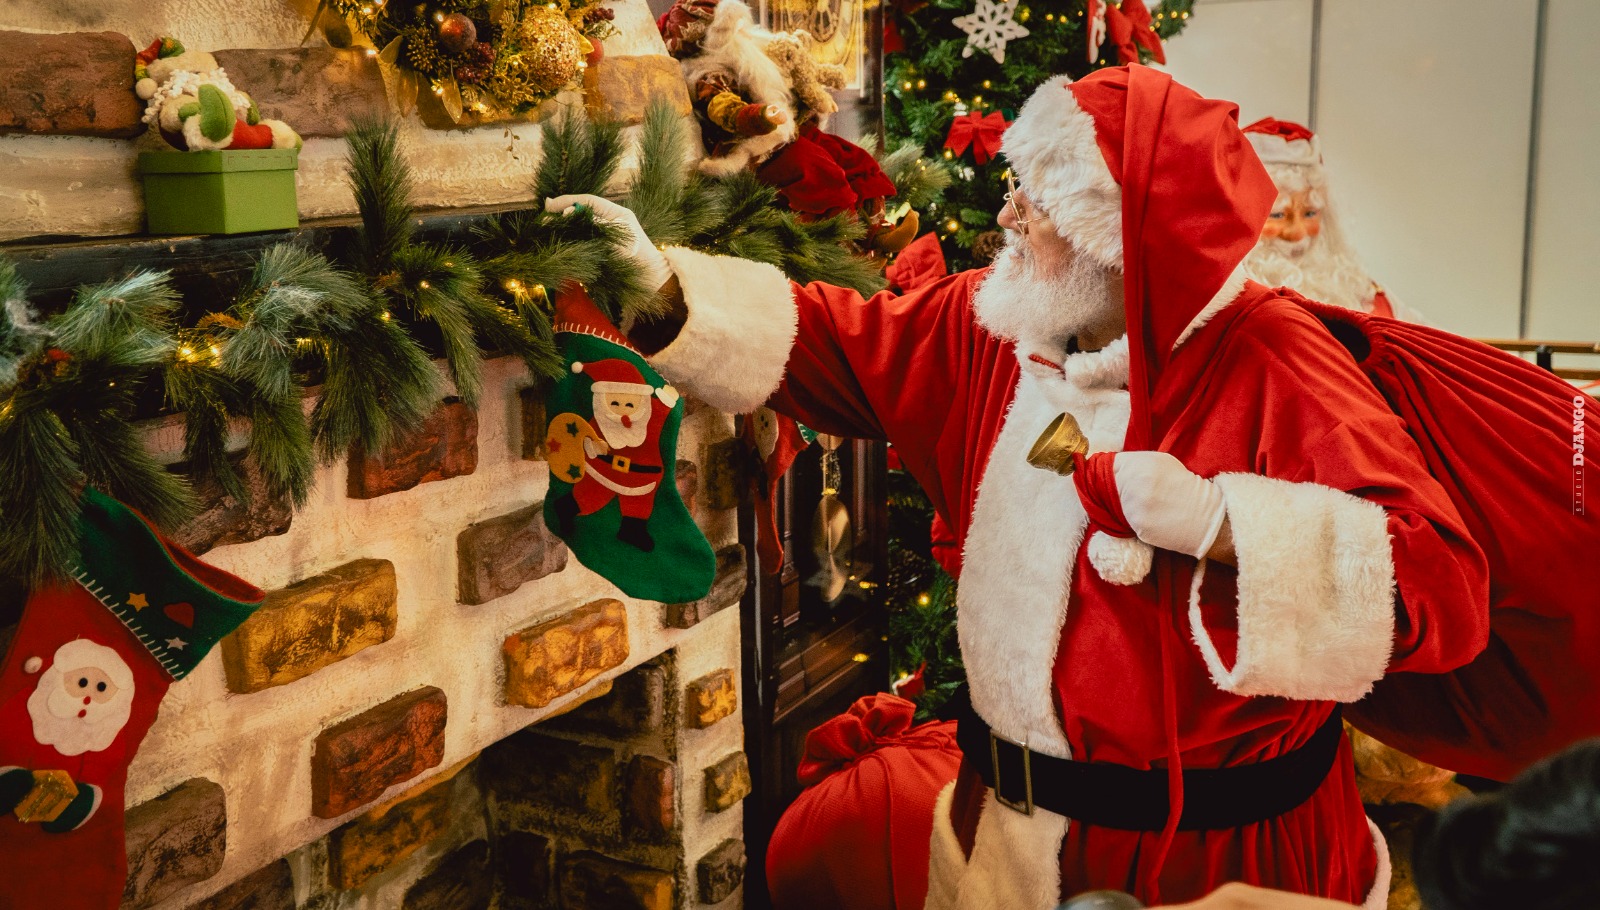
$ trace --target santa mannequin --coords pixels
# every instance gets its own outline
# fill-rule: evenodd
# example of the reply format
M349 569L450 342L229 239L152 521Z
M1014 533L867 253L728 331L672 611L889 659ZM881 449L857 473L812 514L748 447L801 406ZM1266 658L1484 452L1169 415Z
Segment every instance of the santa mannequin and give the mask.
M1339 219L1329 196L1328 181L1317 137L1302 125L1266 117L1244 128L1245 135L1266 167L1278 192L1258 243L1244 262L1247 276L1269 286L1289 286L1312 299L1370 313L1416 322L1424 321L1419 313L1397 302L1364 271Z
M1388 671L1438 672L1464 664L1485 646L1487 585L1483 558L1398 420L1330 334L1298 304L1246 279L1239 267L1258 237L1277 192L1237 125L1235 105L1204 99L1160 72L1134 65L1043 83L1006 134L1004 149L1020 184L998 217L1008 242L991 271L960 273L903 296L790 284L775 268L668 247L661 254L676 276L662 290L675 316L638 326L633 336L662 374L719 409L743 411L765 403L827 433L890 439L964 546L957 623L972 707L959 718L963 771L935 805L927 907L1049 910L1063 897L1094 889L1129 889L1149 904L1193 900L1232 880L1381 907L1387 897L1387 852L1360 805L1337 705L1360 698ZM1033 444L1062 412L1073 414L1094 453L1071 478L1030 464ZM556 211L584 201L622 224L637 224L625 209L588 197L547 202ZM1117 564L1137 552L1097 528L1156 548L1144 567Z
M556 503L555 510L564 532L570 534L575 517L593 514L617 499L622 517L618 539L649 553L655 546L647 527L663 473L663 458L660 448L661 429L679 396L670 385L654 389L635 366L617 358L590 363L575 363L572 371L592 377L594 435L583 436L585 470L570 494ZM662 407L653 406L659 397Z

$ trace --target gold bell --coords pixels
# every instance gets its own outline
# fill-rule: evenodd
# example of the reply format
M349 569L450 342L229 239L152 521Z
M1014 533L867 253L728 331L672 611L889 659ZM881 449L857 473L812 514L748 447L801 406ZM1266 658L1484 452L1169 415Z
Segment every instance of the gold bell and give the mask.
M1075 418L1069 413L1062 413L1052 420L1030 449L1026 459L1030 465L1069 477L1075 470L1074 454L1088 455L1089 443Z

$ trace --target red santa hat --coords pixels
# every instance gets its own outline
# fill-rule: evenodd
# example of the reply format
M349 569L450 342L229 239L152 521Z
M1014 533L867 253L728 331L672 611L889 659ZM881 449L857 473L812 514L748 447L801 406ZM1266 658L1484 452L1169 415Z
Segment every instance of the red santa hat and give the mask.
M1300 124L1268 117L1257 121L1243 128L1243 132L1264 165L1286 165L1312 167L1321 165L1322 159L1317 138L1311 130Z
M1137 64L1098 70L1077 82L1061 76L1046 81L1027 102L1006 135L1003 148L1027 197L1051 217L1059 233L1102 265L1122 268L1130 349L1130 389L1133 409L1127 448L1149 447L1149 397L1182 334L1220 291L1255 244L1278 191L1238 125L1236 104L1204 98L1165 73Z
M571 368L573 372L587 375L593 380L592 389L595 394L608 394L612 393L646 395L654 394L655 387L646 382L640 371L633 365L623 360L613 358L586 363L574 362Z

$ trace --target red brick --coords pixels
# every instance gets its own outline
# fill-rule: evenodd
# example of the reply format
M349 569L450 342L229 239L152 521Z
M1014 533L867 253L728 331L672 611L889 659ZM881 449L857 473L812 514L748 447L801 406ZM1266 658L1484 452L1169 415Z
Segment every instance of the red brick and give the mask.
M675 883L670 873L618 861L595 853L583 852L568 857L562 864L560 879L562 907L566 910L672 910L675 900Z
M670 833L676 823L676 770L674 764L652 756L642 755L634 758L629 764L625 775L624 796L624 816L633 832L648 838L660 838Z
M710 443L704 447L700 473L701 493L700 503L705 509L718 511L736 508L740 503L744 493L745 463L749 455L747 445L736 436Z
M501 910L520 910L524 908L544 908L552 906L550 891L553 879L551 843L548 838L528 832L512 830L501 833L496 842L493 857L496 877L502 889L500 903Z
M475 910L489 907L494 885L489 865L489 849L486 841L478 840L467 844L451 854L407 890L401 910Z
M126 36L113 32L80 32L60 34L41 34L0 30L0 134L21 132L109 137L133 137L146 129L141 119L145 106L132 91L136 49Z
M692 727L704 728L735 713L737 709L737 689L734 674L731 669L723 669L697 679L686 688L685 698L686 702L685 713L687 723Z
M229 494L209 475L192 482L201 505L198 513L180 527L174 535L175 541L198 556L218 546L249 542L286 533L291 525L293 514L292 504L286 496L274 496L269 493L259 468L252 458L237 457L230 460L242 477L249 500L241 501ZM176 472L185 473L183 464L173 468Z
M343 138L354 120L363 117L381 117L387 113L385 89L378 61L361 50L313 46L288 48L217 50L213 54L236 86L248 93L261 109L262 117L284 120L303 137Z
M225 796L221 787L210 780L194 778L156 798L128 810L124 827L128 866L122 905L125 910L140 910L151 907L185 887L215 875L221 868L226 850L227 826Z
M376 875L391 867L434 839L450 825L454 779L439 780L431 778L414 791L397 801L377 807L333 832L329 838L329 877L331 886L342 891L357 888Z
M743 881L746 867L746 854L743 842L733 839L726 839L698 861L696 866L697 898L702 904L717 904L731 896Z
M576 814L591 826L600 826L617 815L618 770L615 753L612 749L554 737L529 729L515 734L484 750L479 773L484 788L498 801L547 813L552 810Z
M458 573L458 598L464 604L481 604L513 592L523 584L562 571L567 565L568 550L564 542L547 528L543 520L543 503L537 503L511 513L475 523L463 530L457 537Z
M746 589L747 571L744 547L738 544L734 544L717 551L717 571L711 590L706 597L694 602L663 605L663 624L669 628L687 629L725 608L738 604Z
M280 859L244 877L211 897L189 907L188 910L295 910L294 881L288 860Z
M386 560L365 559L351 562L326 573L269 593L264 603L240 628L222 640L222 655L229 688L237 693L252 693L298 680L360 651L391 639L396 629L398 596L394 566Z
M743 750L732 754L705 770L705 808L711 812L723 811L737 804L750 794L752 786L747 757Z
M321 818L335 818L380 796L389 787L414 777L442 761L447 713L446 695L435 687L423 687L392 699L323 731L316 739L312 759L313 814Z
M544 404L544 390L540 387L528 387L519 391L522 443L521 444L521 456L524 460L543 461L548 457L545 448L547 432L547 422Z
M377 456L369 455L359 443L351 447L347 492L351 498L368 499L413 488L419 484L470 474L476 469L478 424L476 411L457 398L445 400L419 428L401 436Z
M563 695L577 690L606 670L621 665L629 654L626 607L615 599L601 599L558 617L512 634L502 643L506 674L504 692L506 703L526 707L544 707Z

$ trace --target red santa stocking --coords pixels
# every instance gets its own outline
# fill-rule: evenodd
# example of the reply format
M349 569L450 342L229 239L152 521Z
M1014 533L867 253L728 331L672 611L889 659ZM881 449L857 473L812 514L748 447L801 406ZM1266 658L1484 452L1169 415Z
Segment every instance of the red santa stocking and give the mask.
M556 300L556 340L570 372L553 386L545 399L549 423L546 445L551 484L544 507L545 523L563 539L578 560L632 597L669 603L691 602L707 595L716 573L715 555L678 495L675 474L677 438L684 408L676 391L635 351L579 287L565 289Z
M80 550L73 583L43 586L32 593L0 673L0 855L7 870L0 883L6 907L102 910L120 905L126 872L123 824L127 767L153 721L169 684L189 673L220 639L251 614L263 597L261 590L200 560L166 540L139 515L91 489L84 494L79 522Z

